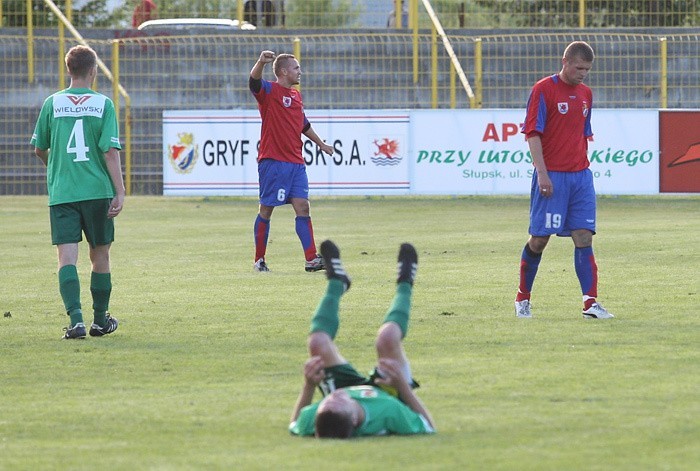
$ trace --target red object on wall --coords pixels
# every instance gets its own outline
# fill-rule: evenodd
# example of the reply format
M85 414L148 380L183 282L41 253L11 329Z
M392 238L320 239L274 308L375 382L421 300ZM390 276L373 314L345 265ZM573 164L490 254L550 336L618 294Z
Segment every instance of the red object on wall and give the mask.
M660 111L659 119L660 159L660 192L700 193L700 111Z
M132 17L132 25L135 29L141 24L146 21L154 19L157 17L156 11L157 7L153 0L142 0L135 8Z

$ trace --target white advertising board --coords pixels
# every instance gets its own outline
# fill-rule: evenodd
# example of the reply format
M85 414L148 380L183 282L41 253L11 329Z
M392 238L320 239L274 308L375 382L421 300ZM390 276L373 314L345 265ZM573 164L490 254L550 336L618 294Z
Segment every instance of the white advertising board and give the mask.
M347 110L306 114L316 133L335 148L333 157L322 153L314 143L304 138L302 154L306 163L311 195L374 195L409 194L409 172L408 143L409 115L408 111L386 111ZM163 115L163 190L165 195L258 195L257 164L256 160L261 121L256 110L201 110L197 111L165 111Z
M413 162L411 192L417 194L529 194L533 167L524 135L519 132L524 116L524 110L466 110L462 111L418 110L411 112L411 143ZM654 194L659 192L659 161L658 112L653 110L594 110L592 116L593 140L589 142L589 158L598 194Z
M527 144L519 130L525 114L522 110L338 110L310 113L308 117L317 133L335 148L334 156L324 155L316 145L304 138L302 155L306 163L311 195L375 195L428 194L472 195L481 194L529 194L533 168ZM256 196L258 192L256 156L261 122L257 110L198 110L194 111L165 111L163 115L163 190L165 195L224 195ZM589 144L589 156L598 194L655 194L659 192L659 139L658 110L601 110L593 109L592 121L594 139Z

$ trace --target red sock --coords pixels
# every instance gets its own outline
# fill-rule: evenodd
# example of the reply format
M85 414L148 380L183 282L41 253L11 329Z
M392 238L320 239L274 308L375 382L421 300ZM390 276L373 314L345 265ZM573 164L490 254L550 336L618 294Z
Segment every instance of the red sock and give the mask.
M596 299L597 298L589 297L586 299L584 299L584 308L582 309L586 310L590 308L593 304L597 302Z

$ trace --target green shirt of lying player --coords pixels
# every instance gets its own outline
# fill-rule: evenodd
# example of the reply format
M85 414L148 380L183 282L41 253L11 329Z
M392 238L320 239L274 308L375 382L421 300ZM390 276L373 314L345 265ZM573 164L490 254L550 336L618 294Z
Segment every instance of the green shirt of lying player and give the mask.
M339 301L351 283L340 259L339 250L332 241L326 241L321 244L321 254L327 267L328 287L312 319L308 343L310 357L304 365L304 383L294 408L289 429L292 434L325 438L347 438L361 436L396 434L420 434L435 433L435 428L431 415L413 390L419 385L412 379L410 366L401 342L407 332L413 284L417 267L417 253L411 244L403 244L399 250L396 294L380 328L375 342L378 359L377 366L369 377L359 374L340 353L334 341L339 325ZM314 393L317 386L321 391L324 399L312 404Z

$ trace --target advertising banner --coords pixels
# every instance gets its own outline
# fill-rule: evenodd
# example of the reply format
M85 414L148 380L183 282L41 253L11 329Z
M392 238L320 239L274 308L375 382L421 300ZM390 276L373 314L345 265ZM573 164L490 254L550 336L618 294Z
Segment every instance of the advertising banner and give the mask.
M529 194L533 168L528 146L520 129L524 114L524 110L468 110L460 111L420 110L411 112L413 169L412 194ZM589 142L589 156L598 194L658 194L658 112L646 110L594 110L592 117L593 140Z
M257 154L257 142L259 138L260 121L259 116L250 112L206 111L163 111L163 195L257 195L257 175L255 161Z
M315 144L304 137L302 155L307 165L311 195L374 195L409 194L409 172L408 143L409 115L407 111L385 111L347 110L334 112L310 113L306 115L317 133L335 148L334 156L324 155ZM260 134L261 118L256 110L204 110L200 111L164 111L163 116L163 190L165 195L223 195L258 196L257 166L256 160Z
M661 151L660 174L660 192L700 192L700 111L692 111L680 110L676 111L665 110L660 112L660 147Z
M312 113L307 115L317 133L335 148L334 156L324 155L315 144L304 138L302 156L306 163L311 195L370 195L433 194L469 195L484 194L529 194L533 169L529 149L520 128L524 110L338 110ZM165 111L163 115L163 187L165 195L213 195L256 196L258 192L256 161L261 122L257 110L204 110L200 111ZM592 117L594 137L589 143L589 157L597 191L601 194L655 194L659 192L659 118L656 110L594 110Z

